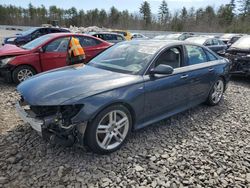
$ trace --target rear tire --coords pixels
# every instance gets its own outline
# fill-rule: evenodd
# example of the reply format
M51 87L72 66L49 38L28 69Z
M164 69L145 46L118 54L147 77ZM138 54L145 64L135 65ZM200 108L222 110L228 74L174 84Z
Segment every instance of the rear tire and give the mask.
M215 106L215 105L219 104L219 103L221 100L222 99L225 88L225 84L223 79L221 78L220 78L214 83L213 87L212 87L207 100L207 104L211 106Z
M18 84L22 82L36 74L36 71L31 67L27 65L20 65L22 66L18 66L12 73L12 78L14 83Z
M131 132L132 122L131 114L127 108L121 105L115 105L107 108L100 112L91 123L88 124L85 134L84 140L86 145L89 149L95 153L102 154L108 154L113 152L117 150L125 143L130 132Z

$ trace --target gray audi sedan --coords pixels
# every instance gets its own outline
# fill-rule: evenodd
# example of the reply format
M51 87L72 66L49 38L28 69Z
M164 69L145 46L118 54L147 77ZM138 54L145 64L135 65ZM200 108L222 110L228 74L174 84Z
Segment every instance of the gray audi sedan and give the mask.
M137 40L117 43L94 58L86 65L81 64L62 68L36 75L20 84L17 89L21 96L20 100L16 105L17 110L24 121L28 123L43 137L54 143L60 143L69 146L77 142L88 147L95 153L104 154L114 152L124 144L130 132L144 127L205 102L210 105L217 105L221 100L229 79L229 70L230 64L228 60L220 57L206 47L186 42L176 41L160 41L148 40L142 41Z

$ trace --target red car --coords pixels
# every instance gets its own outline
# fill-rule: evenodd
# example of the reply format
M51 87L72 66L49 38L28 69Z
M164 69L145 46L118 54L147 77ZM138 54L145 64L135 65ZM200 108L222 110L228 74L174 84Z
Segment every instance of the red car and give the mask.
M80 43L84 48L86 56L86 63L95 56L113 44L109 43L97 38L88 35L67 33L55 33L42 36L22 46L18 47L14 45L7 44L0 48L0 74L4 77L7 82L12 82L19 83L32 76L35 74L61 67L66 66L67 54L70 37L74 36L79 39Z

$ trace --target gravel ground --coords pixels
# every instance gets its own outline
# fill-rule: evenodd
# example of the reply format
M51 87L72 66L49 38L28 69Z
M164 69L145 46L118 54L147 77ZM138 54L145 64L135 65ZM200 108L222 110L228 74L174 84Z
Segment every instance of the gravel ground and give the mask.
M3 41L5 37L14 36L15 36L16 32L17 33L21 31L14 31L10 30L0 29L0 48L2 45Z
M15 86L0 82L0 163L0 187L87 187L202 187L250 187L250 81L239 79L231 82L222 102L218 106L212 107L201 105L178 115L136 132L131 135L127 144L117 152L106 156L101 156L90 153L76 146L68 148L50 145L44 141L28 126L21 121L15 113L14 104L16 99Z

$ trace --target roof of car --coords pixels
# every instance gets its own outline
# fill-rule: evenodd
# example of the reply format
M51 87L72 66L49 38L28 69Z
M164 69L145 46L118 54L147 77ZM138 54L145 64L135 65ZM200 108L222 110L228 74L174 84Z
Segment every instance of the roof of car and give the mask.
M189 42L174 40L164 40L158 41L160 40L149 39L151 40L133 40L121 42L124 43L138 44L143 45L149 45L154 44L156 46L160 46L165 47L163 46L177 45L188 44L192 44Z
M203 44L209 39L212 39L209 37L202 36L199 36L195 37L191 37L185 40L185 41L190 42L191 42L202 45Z
M83 36L88 36L93 37L90 35L85 34L73 33L49 33L51 34L46 34L54 37L67 36L76 36L74 35Z
M40 29L44 28L51 29L66 30L70 30L66 28L54 27L32 27L29 29L33 29L31 28L36 29Z
M97 33L93 33L90 35L103 34L107 34L118 35L123 37L123 35L118 33L110 32L95 32Z
M63 37L77 36L81 36L90 37L103 42L103 43L107 43L107 42L99 38L95 37L91 35L86 34L72 33L50 33L52 34L47 34L48 36L52 36L52 38Z
M159 48L159 49L164 48L169 46L180 45L193 45L198 46L204 48L204 46L203 45L188 41L171 40L164 40L158 41L160 40L149 39L151 40L136 40L124 41L119 44L126 44L126 43L142 45L147 46L147 45L149 46L153 46Z

